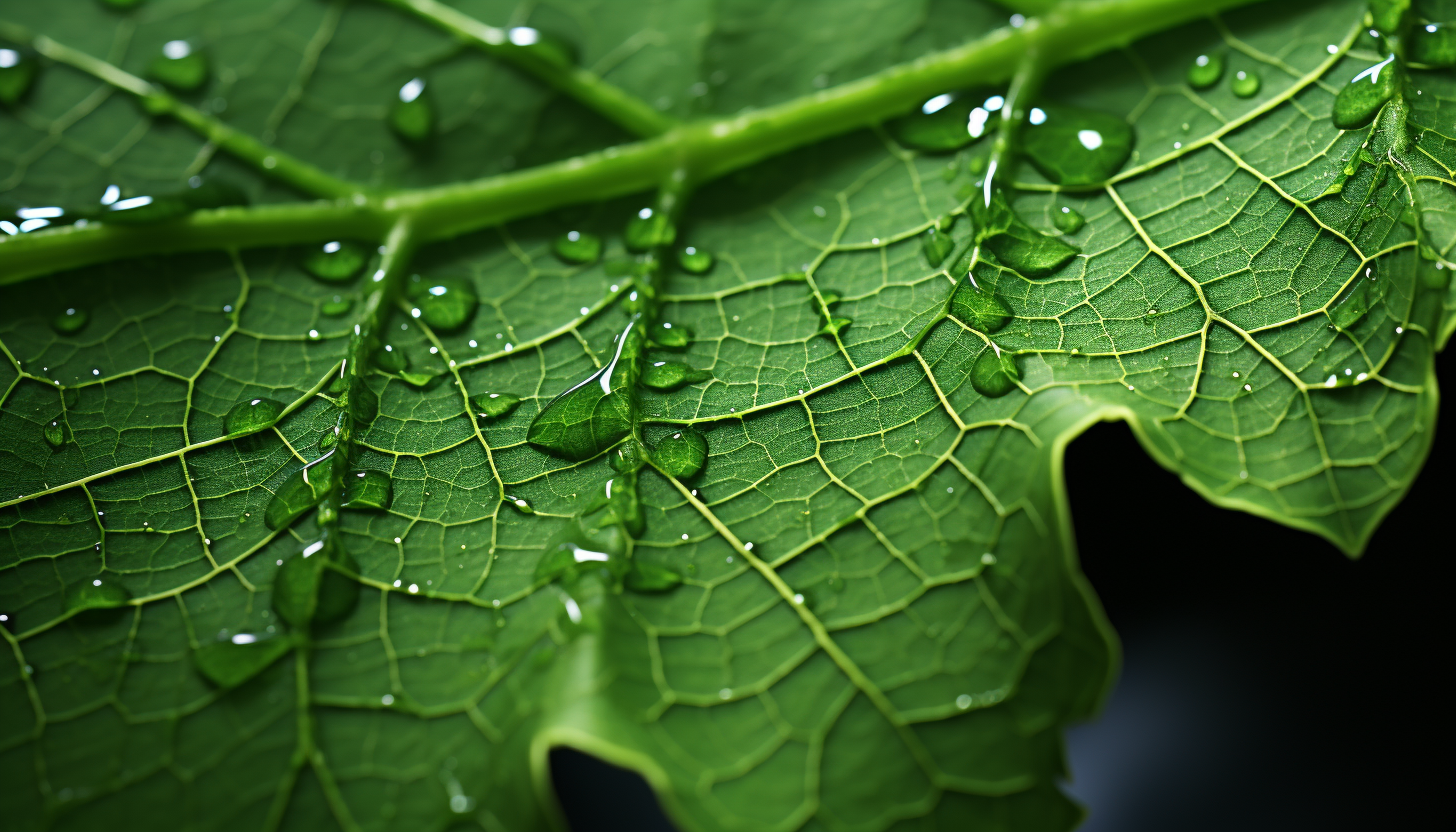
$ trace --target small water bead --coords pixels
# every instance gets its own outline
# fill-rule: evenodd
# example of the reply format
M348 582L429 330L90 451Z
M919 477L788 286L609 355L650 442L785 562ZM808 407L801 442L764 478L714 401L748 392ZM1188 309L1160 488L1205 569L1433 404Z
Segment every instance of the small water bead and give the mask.
M84 308L76 307L67 307L52 318L52 328L59 333L67 335L75 334L85 327L89 320L89 314Z
M456 330L468 323L475 313L479 303L474 287L469 281L461 279L442 279L433 281L422 281L411 287L410 296L419 312L418 317L435 330L446 332Z
M664 361L653 362L643 369L640 383L649 388L661 391L671 391L686 385L704 382L713 379L712 371L700 370L679 362Z
M989 398L995 398L1003 396L1015 389L1020 376L1013 357L1009 352L1001 350L993 345L988 345L981 353L972 366L970 377L973 388L982 395Z
M1231 80L1230 89L1237 97L1248 98L1257 94L1261 87L1261 79L1259 75L1252 71L1241 70L1236 72Z
M234 405L225 416L224 423L225 436L234 437L255 433L274 425L283 413L284 405L276 400L262 397L244 399Z
M624 240L628 248L634 251L645 251L654 247L670 245L676 237L676 229L664 213L645 206L627 224L624 234Z
M668 591L680 585L684 579L679 573L663 566L635 560L624 578L624 584L626 588L635 592L651 593Z
M1214 86L1222 77L1225 67L1225 59L1223 53L1218 52L1197 55L1189 67L1187 73L1188 84L1196 89L1204 89Z
M343 508L362 509L387 510L392 502L392 481L386 473L376 470L361 470L352 472L344 478Z
M173 40L164 44L160 54L155 57L148 68L150 77L173 89L184 92L191 92L199 89L207 82L210 72L209 60L204 52L185 40Z
M222 689L230 689L242 684L260 673L288 652L294 645L293 639L264 634L240 633L201 646L192 652L193 668L211 683Z
M484 393L470 399L480 420L493 420L501 418L512 412L520 403L520 397L507 393Z
M1060 206L1053 214L1053 223L1063 234L1071 234L1080 230L1085 225L1085 219L1082 214L1075 209L1068 206Z
M1331 114L1332 121L1336 127L1346 130L1364 127L1374 120L1381 107L1399 91L1399 68L1392 65L1396 57L1392 55L1383 61L1365 69L1354 77L1338 92Z
M924 234L922 240L922 251L929 266L933 268L938 268L955 248L955 242L947 231L932 225Z
M686 246L679 250L677 255L679 266L685 271L692 274L705 274L711 270L716 262L714 254L706 250L693 246Z
M67 588L64 595L64 608L66 613L70 614L93 609L113 609L128 605L132 597L131 593L113 579L109 578L96 578L79 582Z
M44 426L42 431L45 441L54 449L58 449L64 446L72 436L68 425L62 418L51 421Z
M673 324L669 322L665 322L652 331L652 342L657 346L673 350L680 350L686 348L692 341L694 334L690 328Z
M1134 136L1132 127L1120 117L1096 111L1057 105L1031 109L1022 135L1021 148L1037 170L1054 183L1065 185L1084 185L1101 183L1121 169L1131 154Z
M310 251L303 257L301 264L305 271L314 277L325 282L340 283L353 279L364 266L370 255L368 247L360 243L349 241L329 241Z
M977 287L969 277L960 279L958 286L951 299L950 310L951 314L971 328L988 334L993 333L1005 327L1012 317L1012 313L1004 301L998 297L990 287Z
M1412 62L1431 67L1456 67L1456 26L1449 23L1424 23L1414 27L1411 35L1408 56Z
M375 355L376 364L383 370L392 373L399 373L407 369L409 365L409 361L402 349L397 348L392 345L386 344L379 349Z
M554 254L564 262L572 264L583 264L595 262L601 255L603 241L596 235L573 230L567 232L556 238L552 245Z
M27 51L6 47L0 47L0 105L14 105L31 89L39 68L38 60Z
M319 503L328 492L331 485L337 451L332 451L324 456L289 475L280 485L266 507L264 518L267 528L274 531L283 528L299 516Z
M320 308L320 313L325 316L332 317L344 316L352 307L353 300L336 294L329 299L321 303Z
M653 452L653 458L659 468L666 474L677 479L688 479L698 474L706 463L708 448L706 436L688 427L671 434L659 443Z
M932 152L948 152L964 147L983 137L996 128L1004 98L998 95L986 97L984 92L953 92L936 95L924 102L917 111L888 122L886 126L893 138L901 144L915 149Z
M389 125L396 134L407 141L417 143L425 142L433 136L436 124L436 115L431 96L427 91L425 81L420 78L414 78L404 84L397 92L397 98L390 111L388 118Z

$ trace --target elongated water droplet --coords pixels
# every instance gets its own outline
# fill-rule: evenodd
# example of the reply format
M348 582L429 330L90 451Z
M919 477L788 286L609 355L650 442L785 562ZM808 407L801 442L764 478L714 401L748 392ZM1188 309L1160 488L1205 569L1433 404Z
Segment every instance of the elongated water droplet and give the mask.
M257 397L243 400L234 405L225 416L224 425L225 435L233 437L254 433L274 425L282 414L284 405L270 398Z
M509 29L506 34L508 46L525 52L542 61L561 68L571 68L577 64L578 55L576 46L565 39L550 33L531 27L520 26Z
M957 289L952 296L950 308L951 314L971 328L989 334L1002 329L1012 317L1012 313L1005 303L988 287L979 288L973 284L969 276L960 279Z
M402 349L397 348L392 345L386 344L376 352L375 359L379 368L387 372L398 373L408 368L409 362Z
M626 588L635 592L651 593L667 591L681 585L683 578L679 573L660 565L635 560L623 580Z
M527 499L511 494L504 495L504 502L520 513L528 516L535 514L534 508Z
M346 553L339 553L331 563L330 555L321 551L310 554L311 547L302 553L288 558L278 569L273 582L273 606L283 620L296 627L304 627L311 623L326 624L344 618L357 604L359 584L348 575L358 575L357 563ZM322 542L313 545L322 547Z
M483 393L472 398L472 403L480 420L493 420L501 418L512 412L520 402L520 398L509 393Z
M1426 22L1413 27L1410 43L1409 61L1428 66L1444 68L1456 66L1456 26L1451 23L1434 23Z
M403 85L398 91L388 117L389 125L397 135L409 142L422 143L431 138L435 132L436 115L431 95L427 90L425 80L415 77Z
M414 387L423 389L430 387L443 378L443 375L439 375L427 373L405 371L399 373L399 378Z
M266 507L264 520L268 529L275 530L285 527L296 518L317 504L326 495L331 484L336 452L331 452L289 475L280 485Z
M634 320L617 339L617 348L609 363L555 398L533 420L527 432L527 441L548 452L573 460L587 459L609 448L631 431L631 408L627 390L623 390L618 367L625 361L635 361L641 350L642 338L640 329Z
M193 667L205 678L213 684L224 689L236 687L254 677L288 652L293 646L292 639L265 634L239 633L229 638L221 639L201 646L192 653Z
M1349 286L1344 291L1328 309L1327 316L1333 325L1342 330L1347 330L1361 320L1380 300L1374 264L1364 268L1364 273Z
M94 609L111 609L126 606L132 598L131 593L113 579L108 577L81 581L67 588L64 597L64 609L69 614Z
M387 510L392 500L392 481L387 473L376 470L361 470L352 472L344 478L344 487L342 507L353 509L364 509Z
M558 258L565 262L573 264L582 264L594 262L601 256L602 242L600 238L593 234L573 230L560 235L553 243L553 251Z
M1198 55L1189 66L1187 73L1187 79L1189 84L1196 89L1204 89L1214 86L1221 78L1225 68L1225 59L1222 52L1212 52Z
M30 89L38 72L39 64L36 58L27 51L13 48L0 46L0 105L12 105L18 102Z
M678 263L684 271L694 274L704 274L710 271L715 263L715 256L709 251L693 246L686 246L678 251Z
M66 422L62 419L57 419L49 422L43 428L43 436L47 443L54 449L58 449L64 446L71 436L70 430Z
M1362 71L1344 86L1337 95L1332 111L1332 120L1335 126L1346 130L1364 127L1374 120L1381 107L1397 93L1399 86L1399 68L1393 65L1396 56L1392 55L1385 60Z
M993 346L987 346L972 365L971 378L972 387L983 396L990 398L1001 397L1015 389L1020 376L1012 355Z
M75 334L85 327L89 320L89 313L82 307L68 307L56 315L52 320L52 327L59 333L68 335Z
M977 233L989 250L1005 265L1028 278L1041 277L1052 273L1074 259L1080 250L1055 237L1043 234L1030 227L1011 209L1001 191L995 191L989 207L979 200L973 200L971 204L977 223Z
M998 125L1004 97L983 92L946 93L935 96L923 103L915 112L888 122L886 127L897 142L911 148L932 152L952 151L966 146L995 130Z
M1053 212L1053 221L1057 228L1065 234L1071 234L1080 230L1085 225L1085 217L1075 209L1068 206L1062 206Z
M933 268L939 267L951 253L955 246L955 242L948 232L932 225L924 234L922 241L922 251L929 265Z
M711 371L695 369L688 365L678 362L653 362L643 369L641 383L645 386L655 390L670 391L686 385L710 380L713 376Z
M368 260L369 252L364 245L350 241L330 241L308 251L302 259L301 266L312 276L326 282L338 283L350 280L356 276Z
M1251 70L1240 70L1235 73L1230 84L1231 91L1237 96L1243 98L1248 98L1257 94L1261 87L1261 78L1257 73Z
M199 89L207 82L210 71L208 58L204 52L186 40L173 40L164 44L160 53L154 58L149 67L150 77L173 89L184 92L191 92Z
M627 539L618 525L588 526L573 521L545 546L545 552L537 563L533 578L538 583L572 578L586 571L604 569L615 578L620 579L629 567L626 561Z
M1021 148L1038 171L1055 183L1066 185L1085 185L1102 183L1121 169L1131 154L1133 142L1133 128L1120 117L1101 112L1057 105L1047 105L1030 110L1022 135Z
M699 473L706 463L708 448L706 436L688 427L671 434L659 443L652 455L659 468L667 475L679 479L688 479Z
M435 330L445 332L456 330L468 323L475 313L479 302L473 285L468 281L461 279L443 279L432 281L422 281L413 286L410 296L419 312L418 318Z
M105 222L117 224L145 224L156 223L180 217L190 213L191 209L179 194L164 194L152 196L148 195L130 197L116 201L103 209L102 218Z
M629 249L636 251L645 251L654 247L670 245L676 237L676 229L665 214L650 207L641 208L627 224L624 234L624 240Z
M330 299L325 301L320 304L320 313L326 316L333 317L338 317L344 315L351 309L353 301L340 295L334 295Z
M695 335L690 328L668 322L664 322L652 331L652 342L658 346L673 350L680 350L688 347Z
M339 438L340 431L338 427L333 427L322 431L318 444L319 452L327 452L336 446Z

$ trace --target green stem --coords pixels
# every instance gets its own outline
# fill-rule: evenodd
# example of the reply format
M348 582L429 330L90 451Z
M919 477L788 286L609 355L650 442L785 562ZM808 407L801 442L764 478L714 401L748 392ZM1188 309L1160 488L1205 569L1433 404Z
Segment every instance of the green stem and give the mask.
M675 120L659 112L646 103L584 69L555 63L527 48L511 43L509 30L487 25L436 0L381 0L386 3L409 12L509 63L516 65L612 121L637 136L650 137L665 133L675 125Z
M0 22L0 37L14 42L27 44L39 54L53 61L73 67L117 88L137 96L147 111L155 115L169 115L193 129L211 142L252 165L267 175L286 183L311 196L331 198L351 197L363 192L360 186L332 176L290 155L276 149L175 98L160 87L104 61L59 43L43 35L33 35L24 28Z
M687 169L690 187L781 153L884 120L941 91L1004 81L1022 64L1022 56L1033 50L1055 64L1079 60L1149 34L1251 0L1215 0L1203 4L1182 0L1098 0L1094 2L1068 2L1017 29L1005 28L964 46L931 55L849 83L781 104L725 119L682 125L658 137L531 169L448 186L399 192L377 199L356 199L354 204L338 202L209 211L153 228L117 229L102 225L42 230L0 241L0 285L64 268L144 253L289 243L338 236L382 236L398 217L413 216L419 243L451 237L565 205L605 199L655 187L680 168Z

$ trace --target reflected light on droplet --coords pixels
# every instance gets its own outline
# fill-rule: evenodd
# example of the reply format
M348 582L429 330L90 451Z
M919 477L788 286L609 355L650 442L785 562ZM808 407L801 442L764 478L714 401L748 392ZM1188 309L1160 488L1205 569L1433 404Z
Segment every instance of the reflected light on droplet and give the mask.
M164 44L162 48L163 54L170 59L177 60L188 57L192 51L190 44L184 40L173 40Z
M939 111L947 106L954 100L954 96L949 93L944 93L933 97L926 101L922 106L922 113L929 115Z
M1080 130L1077 134L1079 142L1086 148L1093 151L1102 145L1103 141L1102 135L1098 131L1092 130Z
M399 98L401 102L407 103L412 102L418 98L422 93L425 87L425 82L419 78L414 78L402 86L399 91Z

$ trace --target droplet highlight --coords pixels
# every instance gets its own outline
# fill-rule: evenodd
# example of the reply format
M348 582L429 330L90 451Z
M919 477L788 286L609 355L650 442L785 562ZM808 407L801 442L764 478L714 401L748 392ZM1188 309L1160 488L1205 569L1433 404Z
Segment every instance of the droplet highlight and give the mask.
M432 281L423 281L415 285L409 294L419 313L418 317L426 324L437 331L447 332L462 328L475 314L479 301L472 283L462 279L443 279Z
M369 258L369 250L362 244L350 241L329 241L307 252L301 260L301 265L306 272L323 282L340 283L353 279L362 269Z
M561 235L553 241L552 248L555 255L564 262L572 264L583 264L595 262L601 256L602 244L601 238L593 234L572 230Z
M149 66L150 77L175 90L183 92L192 92L198 90L207 82L210 72L210 65L205 53L186 40L173 40L164 44L160 54L155 57Z
M1217 52L1197 55L1187 70L1187 82L1196 89L1206 89L1215 85L1222 77L1225 67L1225 59L1223 53Z
M276 400L262 397L256 397L243 400L234 405L225 416L224 423L225 436L232 437L247 435L270 427L277 422L284 410L284 405Z

